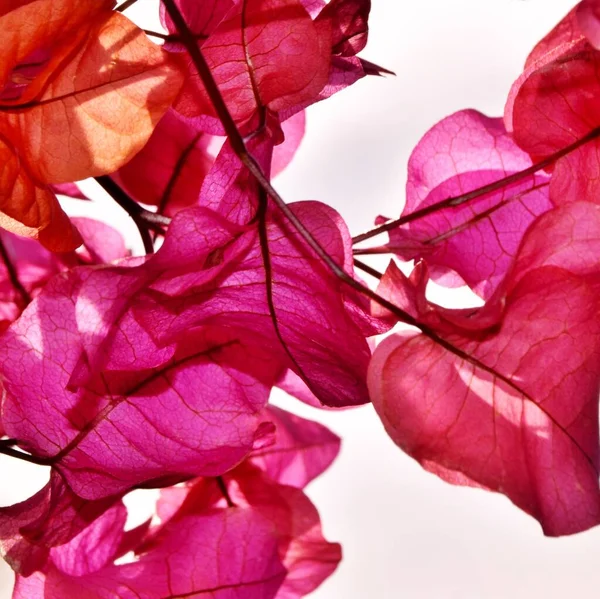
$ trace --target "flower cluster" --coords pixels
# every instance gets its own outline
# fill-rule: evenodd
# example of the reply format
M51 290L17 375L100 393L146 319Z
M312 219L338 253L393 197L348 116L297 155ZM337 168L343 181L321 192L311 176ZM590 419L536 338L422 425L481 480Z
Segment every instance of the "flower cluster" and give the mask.
M600 134L600 0L584 0L534 49L509 95L503 120L466 109L443 120L425 135L410 157L405 209L398 220L379 218L375 229L352 238L340 214L316 200L287 205L270 182L291 161L304 133L304 108L384 69L356 56L365 47L370 0L161 0L160 17L166 33L141 31L111 0L10 0L0 11L0 209L0 379L2 387L0 454L51 467L50 482L29 500L0 509L0 550L17 575L14 599L217 597L296 599L313 591L335 568L341 557L339 545L324 540L317 511L302 491L338 455L339 439L323 427L268 405L274 386L312 405L342 408L372 402L392 439L423 466L449 482L497 490L539 520L547 535L570 534L600 524L598 398L600 391L600 209L597 202ZM58 203L56 193L86 199L74 182L92 176L131 215L143 239L146 256L131 256L118 232L92 219L69 219ZM451 310L434 304L425 295L430 278L446 286L466 284L485 302L481 308ZM139 488L161 488L154 518L127 530L124 496ZM356 256L387 252L414 266L407 277L394 261L380 274ZM373 338L399 322L409 325L374 348ZM380 280L370 289L355 272L355 266ZM389 243L370 247L361 243L389 231Z
M381 220L375 232L390 230L388 245L358 251L362 253L389 251L418 264L407 278L393 262L380 280L379 293L411 316L421 331L404 331L385 340L376 350L369 369L369 387L373 403L392 439L426 468L451 483L481 487L506 494L516 505L538 519L547 535L563 535L581 531L600 523L598 402L600 389L600 334L598 245L600 238L600 209L598 205L598 147L600 132L600 84L596 73L600 58L595 32L600 31L600 1L583 0L535 48L509 94L503 119L492 119L472 110L457 112L434 126L414 149L409 164L405 213L396 221ZM466 284L486 302L480 309L447 310L428 302L424 290L430 277L445 285Z

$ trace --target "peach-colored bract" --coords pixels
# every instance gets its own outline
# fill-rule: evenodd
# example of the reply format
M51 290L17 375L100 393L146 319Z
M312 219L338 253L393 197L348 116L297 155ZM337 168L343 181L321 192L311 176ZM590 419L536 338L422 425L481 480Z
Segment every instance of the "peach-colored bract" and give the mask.
M60 207L48 184L69 182L114 171L129 160L146 142L158 120L171 103L180 85L181 75L171 58L151 42L140 29L120 14L111 12L112 2L82 2L71 0L38 0L34 2L15 2L8 12L0 15L0 42L3 52L0 62L0 226L16 233L36 238L48 248L55 251L69 251L81 243L79 235Z

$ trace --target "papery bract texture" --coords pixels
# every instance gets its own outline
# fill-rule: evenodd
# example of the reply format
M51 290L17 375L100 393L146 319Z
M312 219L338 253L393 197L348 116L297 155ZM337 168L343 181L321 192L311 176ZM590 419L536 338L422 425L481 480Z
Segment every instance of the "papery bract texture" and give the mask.
M275 439L273 444L254 450L250 456L252 463L257 465L272 479L282 484L302 488L328 468L339 452L340 446L340 439L334 434L321 424L300 417L273 406L268 406L266 415L275 426Z
M66 544L52 548L50 556L56 567L66 574L73 576L83 576L98 571L110 562L119 551L124 536L123 532L127 516L127 510L120 500L106 510L94 523L83 530Z
M176 278L172 269L150 284L148 290L138 294L136 303L132 307L136 319L164 346L193 326L206 325L236 327L251 333L283 367L291 366L303 379L321 402L333 406L356 405L368 401L365 378L371 352L365 337L379 332L362 313L369 311L364 298L351 291L330 273L280 214L273 212L266 224L264 248L254 227L218 246L201 250L218 260L213 270L199 271L197 261L186 274L183 264L173 251L175 240L183 238L185 230L205 231L200 225L206 213L188 211L172 222L170 233L173 237L173 245L167 239L152 264L173 264L179 259L180 270ZM334 210L316 202L293 204L296 215L337 262L352 272L350 237L344 223Z
M328 26L317 27L299 0L246 0L236 4L222 21L201 44L202 52L213 74L229 110L239 128L253 130L260 126L266 108L276 113L302 104L317 96L327 81L330 61L331 35ZM207 132L218 134L224 133L212 103L193 66L190 61L190 74L174 106L175 110L188 117L203 117L198 121Z
M21 237L4 231L0 233L0 332L20 315L22 311L31 300L55 274L81 264L101 264L125 257L127 253L123 239L117 231L101 222L85 218L74 218L73 220L81 235L84 245L75 252L61 253L52 253L33 240Z
M156 206L159 213L171 216L181 209L194 205L198 200L201 186L214 161L214 157L208 150L214 138L195 129L181 120L173 110L169 110L160 121L148 142L140 152L114 175L116 182L136 200L143 203Z
M524 233L536 216L551 208L547 188L549 177L540 173L469 202L435 211L390 232L390 243L385 247L405 260L425 258L435 278L443 284L456 285L455 271L481 298L490 297L504 277L511 264ZM456 197L532 166L529 156L517 147L505 130L501 119L488 117L473 110L465 110L447 117L433 127L420 141L409 159L405 207L401 216L406 216L452 197Z
M573 145L572 150L557 160L552 167L553 174L550 186L550 198L555 205L576 201L597 201L599 172L597 130L600 125L600 104L597 99L599 84L597 70L600 63L600 53L594 46L594 3L581 3L535 48L528 60L525 71L512 87L505 110L505 121L517 144L531 155L537 161ZM592 136L584 143L586 136Z
M277 377L292 366L322 403L334 406L356 405L368 401L365 378L371 352L366 337L385 330L369 313L369 305L362 296L350 290L327 270L281 215L276 212L269 216L264 247L255 226L235 225L203 207L178 213L159 251L142 265L124 266L90 272L77 292L76 318L85 355L74 370L69 384L79 385L86 381L86 372L106 368L110 370L130 369L144 357L146 369L158 365L172 354L172 344L185 337L190 329L198 326L225 327L232 331L240 330L244 338L251 337L268 354ZM336 261L352 274L351 240L344 223L332 209L315 202L293 205L296 214ZM251 207L245 212L235 203L223 203L217 192L207 196L218 210L235 209L242 221L252 214ZM148 350L132 353L127 340L132 335L134 330L138 347L142 339ZM225 200L234 188L226 186ZM113 343L122 337L116 350Z
M371 0L331 0L319 14L319 19L327 19L331 20L332 38L332 54L342 56L354 56L365 47L368 35L368 18L371 7Z
M2 555L16 573L28 576L34 571L43 569L53 547L67 543L112 506L118 499L109 497L98 501L86 501L74 494L58 473L52 473L50 482L36 494L27 500L12 506L0 508L0 547Z
M0 46L7 51L0 61L0 206L0 226L16 233L37 238L52 251L68 251L80 244L80 238L59 205L48 184L66 183L113 171L126 162L144 145L156 123L174 99L180 84L180 75L167 54L148 40L142 31L124 17L110 10L114 2L86 2L38 0L32 2L20 2L0 16L0 28L3 32ZM29 64L38 65L32 71Z
M221 148L211 169L204 180L198 200L198 204L219 214L230 222L244 226L255 218L259 200L259 186L255 178L236 155L230 143L226 141ZM270 167L273 155L274 141L269 131L264 131L248 141L246 148L260 166L266 176L270 176Z
M157 348L133 320L121 319L106 349L110 356L103 372L99 367L90 373L84 385L76 385L71 380L85 356L85 322L79 330L74 300L81 285L81 278L94 272L80 269L63 278L55 278L5 334L0 345L1 369L7 395L2 404L2 420L7 434L15 438L24 449L43 457L62 472L75 492L85 498L94 499L129 490L135 485L170 476L184 478L199 474L216 475L227 470L244 458L252 448L259 424L259 414L267 402L270 389L279 373L278 367L270 363L268 354L255 345L244 342L241 335L227 329L189 331L177 342L163 349ZM94 305L87 300L87 313L95 314ZM104 288L95 286L95 291L101 295Z
M581 531L600 523L598 415L598 396L600 389L600 324L598 308L599 265L595 249L600 240L600 207L578 202L547 213L536 221L525 237L516 262L505 283L503 298L495 298L503 308L502 321L488 329L470 330L454 325L454 332L419 334L408 332L390 337L377 348L369 372L369 386L374 405L393 440L428 469L454 484L473 484L504 493L518 506L538 519L547 535L563 535ZM548 246L547 239L561 239L568 243Z
M53 549L42 574L36 574L30 579L18 578L14 597L33 599L57 599L67 597L90 599L105 599L117 597L124 599L163 599L167 597L203 597L207 595L217 598L239 597L261 599L299 599L314 590L336 567L341 557L339 545L326 541L322 536L318 513L301 490L275 482L255 464L248 462L236 468L219 483L213 478L196 479L180 486L163 489L157 508L160 523L124 533L125 510L118 501L99 518L66 544ZM135 560L116 565L114 561L123 556L125 551L135 551ZM313 423L297 421L295 426L314 430ZM285 421L285 414L279 409L278 417Z
M83 576L69 575L54 564L49 567L43 583L43 595L32 596L28 599L63 599L68 596L89 599L158 599L181 597L200 598L209 596L219 599L242 597L250 599L275 598L286 573L278 554L277 538L273 535L271 523L255 509L214 510L181 519L162 529L160 534L145 551L139 554L136 561L117 566L112 564Z
M334 571L341 558L341 552L338 544L328 542L323 536L317 510L300 489L280 484L270 479L256 467L246 463L240 466L223 478L230 498L236 507L230 509L253 509L272 524L272 533L278 541L280 558L287 571L284 581L276 595L276 599L298 599L313 591ZM190 483L185 487L167 489L162 492L158 512L166 522L165 528L195 514L202 514L213 507L224 503L221 491L213 480L201 479Z

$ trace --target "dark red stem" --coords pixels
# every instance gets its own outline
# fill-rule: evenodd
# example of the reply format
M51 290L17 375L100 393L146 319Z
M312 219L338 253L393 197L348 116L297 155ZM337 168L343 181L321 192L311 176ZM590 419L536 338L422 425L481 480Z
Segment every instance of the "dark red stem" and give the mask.
M528 168L467 193L445 199L394 220L390 221L352 238L354 244L361 242L415 220L422 218L440 210L457 207L465 203L520 181L548 167L561 158L600 136L600 128L599 126L572 144L558 151Z

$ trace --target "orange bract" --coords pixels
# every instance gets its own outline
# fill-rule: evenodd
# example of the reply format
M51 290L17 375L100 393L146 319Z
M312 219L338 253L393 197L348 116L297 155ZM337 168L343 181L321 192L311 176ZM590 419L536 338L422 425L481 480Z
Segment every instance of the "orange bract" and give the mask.
M78 235L47 185L78 180L115 171L133 157L145 144L159 119L171 104L181 84L181 74L170 57L146 38L141 30L122 15L112 12L113 1L63 0L22 1L9 3L9 12L0 13L0 47L8 49L0 58L0 226L16 233L37 238L48 248L55 251L69 251L81 243Z

